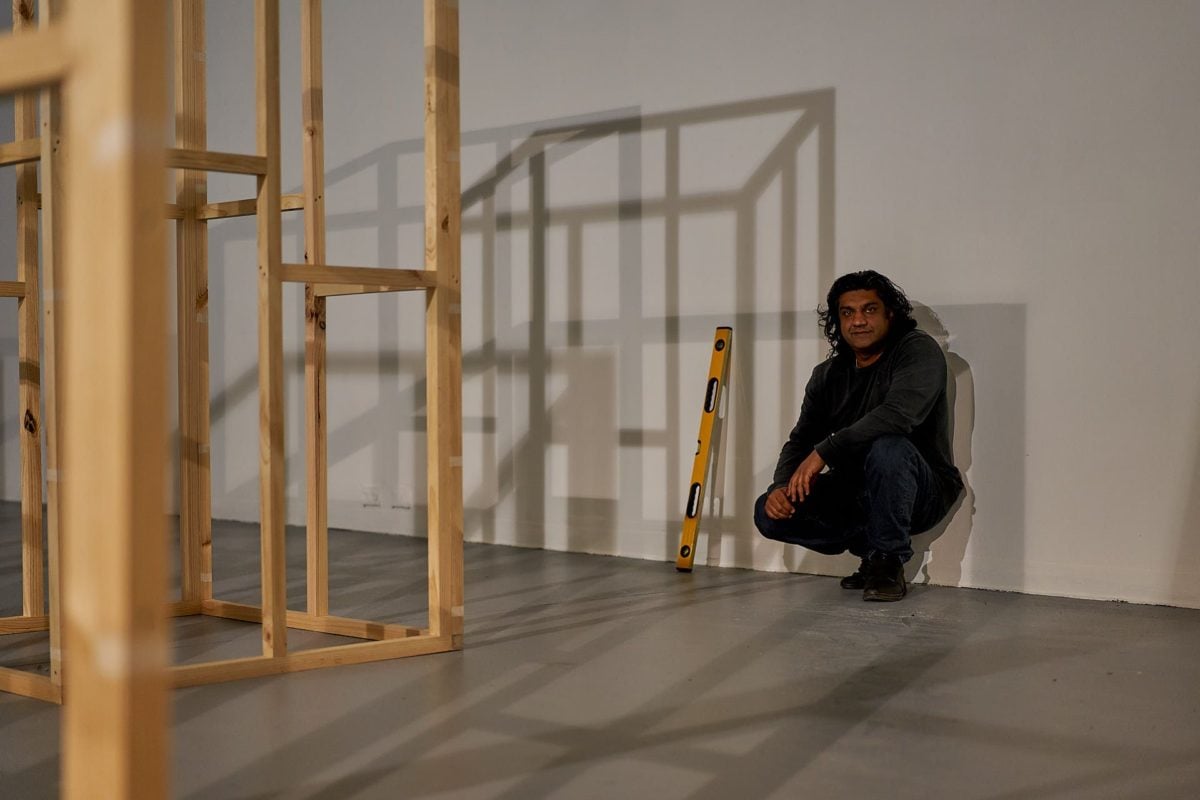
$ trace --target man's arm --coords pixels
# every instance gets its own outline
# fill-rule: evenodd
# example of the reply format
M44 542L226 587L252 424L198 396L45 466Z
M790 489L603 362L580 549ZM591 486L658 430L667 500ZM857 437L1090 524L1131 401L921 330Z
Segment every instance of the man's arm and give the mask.
M823 395L824 371L819 365L813 372L806 387L799 418L782 448L773 476L771 488L786 487L794 472L801 463L813 450L814 445L828 434L827 417Z
M936 342L926 335L912 337L900 344L890 384L882 403L869 411L856 422L830 435L815 445L815 449L831 467L850 459L864 451L877 437L891 434L906 435L926 419L946 385L947 373L945 357Z

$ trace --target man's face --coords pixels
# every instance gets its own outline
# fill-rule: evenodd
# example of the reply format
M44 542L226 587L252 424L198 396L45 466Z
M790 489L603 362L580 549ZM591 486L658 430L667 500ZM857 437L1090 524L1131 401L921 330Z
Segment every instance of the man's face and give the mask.
M855 353L860 356L866 356L877 352L881 349L889 331L891 315L875 290L853 290L842 293L838 300L838 316L841 335Z

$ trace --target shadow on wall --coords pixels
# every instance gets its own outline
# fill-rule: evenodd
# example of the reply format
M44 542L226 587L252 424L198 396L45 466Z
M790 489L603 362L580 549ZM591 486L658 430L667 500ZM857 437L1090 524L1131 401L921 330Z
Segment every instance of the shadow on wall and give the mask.
M828 89L649 115L627 110L463 134L464 170L480 149L494 153L490 166L464 190L464 350L466 461L481 459L481 475L466 484L467 535L476 540L671 559L677 546L699 403L683 380L694 373L699 391L715 326L734 325L737 391L732 396L729 509L735 514L711 525L717 538L731 532L734 563L750 565L758 546L748 512L773 452L755 452L756 371L766 369L762 393L780 397L780 423L770 425L769 440L798 406L806 344L816 345L815 301L834 276L834 91ZM391 430L423 431L423 352L397 348L400 315L395 301L379 299L377 351L336 351L331 331L330 386L345 373L376 376L378 403L345 419L336 418L331 391L330 471L369 452L373 483L393 486L402 471ZM396 162L421 153L422 141L387 144L328 172L328 188L363 172L374 173L378 190L376 209L345 213L330 200L330 235L376 236L381 263L404 263L397 251L398 231L422 224L420 197L399 198ZM239 348L216 339L213 346L214 396L214 473L227 472L232 458L217 438L224 418L253 404L254 366L229 368ZM226 261L230 244L252 241L252 227L239 223L210 228L213 298L231 292L229 276L247 271ZM257 494L256 477L248 476L228 485L214 484L214 508ZM302 486L303 453L290 448L289 487ZM226 330L219 298L213 305L210 330ZM412 452L411 474L424 476L424 449ZM298 378L298 347L290 342L289 380ZM412 530L420 532L426 524L418 502ZM336 519L338 498L331 498L331 525Z
M954 462L963 476L964 490L945 518L931 530L913 537L914 558L908 565L909 581L955 586L961 582L962 565L971 531L975 508L975 494L968 475L971 465L971 448L975 414L974 382L970 366L964 358L950 349L951 336L934 310L914 302L914 316L920 328L933 336L943 348L947 361L947 387L951 419L951 443Z
M929 307L914 301L914 319L944 348L948 366L948 392L952 413L952 452L965 484L964 492L944 520L931 530L913 537L914 557L908 564L909 581L952 586L961 585L1019 589L1024 585L1025 536L1026 308L1019 304L982 304ZM831 557L793 548L784 559L788 570L833 575L849 573L858 563L851 555ZM902 285L904 275L892 274Z
M1198 417L1194 438L1197 449L1193 464L1191 487L1181 521L1176 561L1174 565L1175 575L1170 596L1171 603L1200 609L1200 414Z
M755 534L749 509L772 472L780 443L794 422L809 369L825 354L814 310L834 276L834 90L822 90L651 115L625 109L574 118L468 132L463 135L464 463L467 537L478 541L672 560L678 539L713 328L730 324L735 328L726 452L729 485L720 516L706 517L697 549L713 564L836 573L844 567L836 559L789 552ZM923 309L920 322L945 345L955 392L954 452L970 488L946 524L925 536L920 581L972 585L973 563L991 576L983 585L1021 588L1025 547L1025 307L1013 304L972 304ZM411 479L417 499L424 496L424 352L397 342L420 341L420 313L404 315L401 297L368 298L376 323L357 339L337 339L337 325L330 329L330 487L342 469L382 488ZM221 305L252 272L230 254L253 243L253 226L236 221L211 228L214 348L214 509L251 520L257 507L257 476L247 470L224 484L217 477L254 456L231 452L254 437L255 366L243 360L253 321L234 332ZM407 264L398 243L405 235L420 242L423 201L399 190L403 171L421 158L422 140L405 140L383 146L337 166L327 174L330 241L375 241L382 264ZM400 523L373 527L358 499L331 492L330 525L420 534L427 526L422 502ZM366 400L350 413L339 412L336 399L348 380L367 380ZM303 492L303 449L289 444L289 494ZM288 341L288 374L293 397L300 394L302 347ZM359 212L335 201L341 186L361 209L364 174L376 184L376 198ZM304 424L295 405L289 406L288 433L295 443ZM300 240L298 219L291 217L284 232Z

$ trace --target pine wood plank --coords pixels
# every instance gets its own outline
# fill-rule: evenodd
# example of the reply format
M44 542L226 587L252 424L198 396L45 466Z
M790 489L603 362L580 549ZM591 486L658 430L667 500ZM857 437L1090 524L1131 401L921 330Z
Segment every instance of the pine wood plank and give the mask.
M167 85L145 76L166 76L167 5L159 0L90 0L73 4L66 18L82 65L64 84L64 140L73 144L68 162L65 255L58 292L70 298L68 312L62 315L62 468L70 477L61 484L63 560L70 571L63 585L64 646L70 654L68 687L72 700L62 708L62 796L68 800L103 797L149 800L167 795L166 596L166 519L163 508L166 441L166 272L159 268L167 255L161 196Z
M316 669L445 652L453 649L451 637L423 636L366 642L295 652L276 658L263 656L189 665L178 665L171 669L171 682L174 687L179 688Z
M184 148L176 148L166 149L166 164L168 168L261 176L267 172L269 162L265 157L259 156Z
M287 614L287 624L288 628L366 639L377 640L425 635L429 631L407 626L326 615L315 615L305 612L289 610ZM206 600L202 606L202 613L209 616L246 622L261 622L262 616L261 607L218 600Z
M460 246L461 224L460 181L458 0L424 0L425 91L425 269L436 271L437 285L427 300L426 337L427 348L429 613L431 633L450 636L459 648L463 630L461 356L461 297Z
M197 218L204 220L222 219L255 215L257 210L257 198L250 198L241 200L216 202L203 205L197 211ZM300 194L284 194L281 199L281 211L303 210L304 206L304 196Z
M12 142L0 143L0 166L26 164L39 161L41 157L41 145L40 138L21 138ZM23 0L14 0L15 3L19 3ZM14 14L14 19L18 18Z
M51 682L49 678L34 673L16 669L0 667L0 691L7 692L48 702L60 703L62 695L60 689Z
M211 545L208 336L207 224L194 211L207 202L207 174L193 170L178 170L175 175L176 202L181 212L176 228L177 303L179 459L181 597L184 602L197 602L211 595L212 554ZM182 151L202 151L206 149L205 0L174 0L175 145Z
M258 153L266 161L265 173L259 177L257 204L258 242L258 332L260 427L260 495L262 595L263 620L262 631L264 656L283 656L287 651L285 551L284 547L285 501L284 495L286 458L284 448L280 182L279 39L279 0L255 0L255 49L257 113L256 128Z
M8 94L18 90L42 87L55 83L66 75L71 59L71 51L65 32L57 26L40 27L38 31L0 35L0 94Z
M50 681L61 690L63 681L62 606L62 563L59 531L61 511L58 474L60 464L59 437L61 410L57 386L60 363L59 344L61 337L60 294L58 290L62 273L63 235L60 210L65 202L64 180L66 157L62 136L61 90L48 87L41 94L40 140L42 149L40 163L43 192L39 194L37 204L42 216L42 253L43 421L46 486L46 521L50 655ZM45 29L61 17L68 0L39 0L39 25Z
M285 263L282 274L284 282L299 282L328 285L366 285L388 287L388 291L421 290L436 287L436 277L434 273L426 270L333 266L321 264L297 264Z
M49 629L49 618L46 614L36 616L16 616L0 618L0 635L46 631Z
M18 400L22 550L22 604L24 616L45 614L45 537L43 527L41 388L39 256L39 213L37 207L37 166L30 159L15 169L17 209L16 252L17 281L24 284L24 296L19 299L17 312L19 379ZM30 91L17 94L13 100L14 138L30 145L29 150L40 159L41 144L38 117L39 93ZM13 0L13 30L20 35L36 31L32 5L26 0Z
M328 493L326 339L326 301L311 282L305 288L306 516L306 597L308 613L319 616L328 615ZM303 0L301 7L303 162L305 262L308 266L325 263L324 148L322 46L322 0Z

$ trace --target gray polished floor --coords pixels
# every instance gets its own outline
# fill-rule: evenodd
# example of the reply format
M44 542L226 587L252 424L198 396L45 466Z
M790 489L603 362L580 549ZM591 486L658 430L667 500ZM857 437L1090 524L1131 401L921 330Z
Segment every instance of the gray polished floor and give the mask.
M1158 798L1200 798L1200 611L917 586L901 604L865 604L829 578L710 569L679 575L669 564L471 544L467 549L468 645L464 652L203 687L174 694L173 793L178 798L337 800L348 798ZM424 613L422 541L337 531L333 535L335 613L416 622ZM0 799L31 800L56 796L58 709L35 701L0 694ZM223 523L217 530L217 595L252 600L257 579L256 528ZM190 618L177 623L176 659L192 660L255 652L258 639L253 625ZM0 613L12 613L19 599L15 507L0 505ZM3 637L0 663L34 668L46 654L44 637ZM296 606L304 593L300 566L290 572ZM299 558L304 550L299 532L289 531L289 551ZM292 633L293 644L309 647L320 638Z

